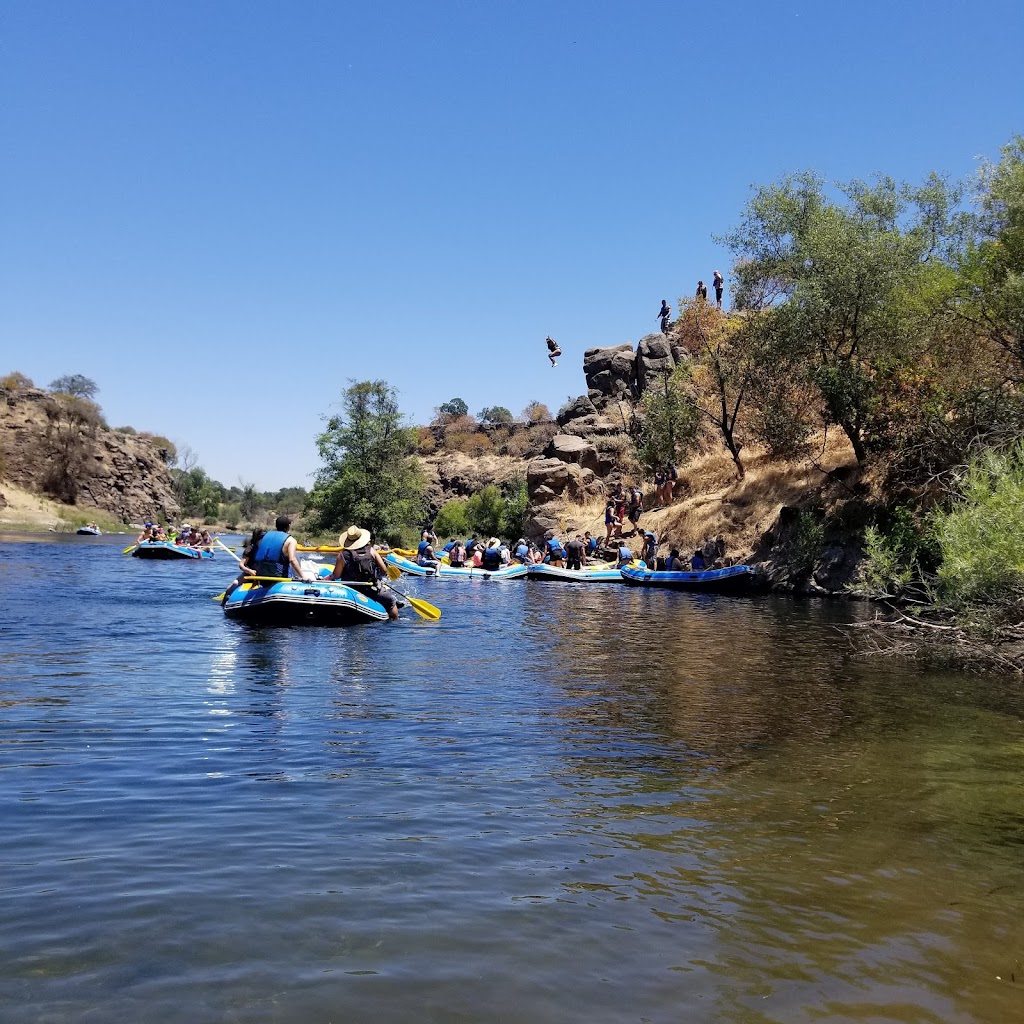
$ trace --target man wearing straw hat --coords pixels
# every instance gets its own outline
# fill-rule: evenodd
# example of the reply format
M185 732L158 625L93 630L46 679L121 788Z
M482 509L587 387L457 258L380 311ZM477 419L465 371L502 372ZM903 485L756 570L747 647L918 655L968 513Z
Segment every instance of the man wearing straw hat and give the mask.
M387 572L386 564L380 554L372 546L370 532L353 525L340 535L338 541L340 549L334 569L329 579L352 583L369 583L374 599L386 610L391 620L397 620L399 616L397 601L393 595L380 587L379 581Z

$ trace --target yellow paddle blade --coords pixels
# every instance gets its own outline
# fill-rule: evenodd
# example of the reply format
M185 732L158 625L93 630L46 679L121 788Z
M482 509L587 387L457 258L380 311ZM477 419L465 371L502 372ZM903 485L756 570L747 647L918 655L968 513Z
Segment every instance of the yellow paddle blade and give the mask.
M135 542L123 550L122 554L127 554L138 546Z
M400 579L402 574L400 569L392 564L388 563L386 567L388 578L393 581Z
M219 602L223 601L226 595L226 591L212 597L212 600Z
M435 606L423 600L404 595L407 602L421 617L430 621L438 621L441 617L441 611Z

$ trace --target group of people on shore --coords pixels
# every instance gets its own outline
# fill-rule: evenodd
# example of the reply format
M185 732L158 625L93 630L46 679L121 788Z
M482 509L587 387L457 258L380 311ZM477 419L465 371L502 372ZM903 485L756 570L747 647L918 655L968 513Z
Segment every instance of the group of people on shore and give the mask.
M147 522L137 539L136 544L151 542L158 543L169 542L185 547L191 547L201 551L212 551L214 546L214 539L207 529L194 528L189 524L183 524L178 530L172 526L165 527L160 524Z
M609 547L614 539L622 538L626 519L630 521L633 534L639 530L639 522L644 510L644 494L639 485L624 486L620 481L616 486L607 499L604 516L606 532L604 546ZM654 477L655 493L655 507L664 507L672 504L674 499L674 488L679 475L675 465L667 464L657 470Z
M660 322L660 329L663 334L669 334L671 322L671 308L664 298L661 302L661 307L656 317ZM722 309L722 298L724 290L724 279L720 271L714 270L712 285L714 290L717 309ZM708 301L708 289L702 280L698 280L695 296L699 301Z

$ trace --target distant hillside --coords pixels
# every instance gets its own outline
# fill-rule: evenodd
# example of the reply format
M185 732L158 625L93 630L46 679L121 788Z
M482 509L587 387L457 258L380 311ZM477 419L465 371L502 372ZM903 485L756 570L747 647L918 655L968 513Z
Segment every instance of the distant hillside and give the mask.
M174 519L179 513L168 465L170 450L144 435L123 433L107 428L97 406L87 399L49 392L22 384L0 389L0 493L5 481L24 491L50 498L85 511L96 510L123 524L159 518Z

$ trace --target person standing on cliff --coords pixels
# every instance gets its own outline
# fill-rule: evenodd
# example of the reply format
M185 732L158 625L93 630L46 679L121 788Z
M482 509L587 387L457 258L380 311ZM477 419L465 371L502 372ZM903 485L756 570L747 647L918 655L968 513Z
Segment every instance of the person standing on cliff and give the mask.
M671 314L671 309L664 298L661 302L661 308L657 316L660 318L661 324L661 332L664 334L668 334L668 327Z
M702 301L706 301L708 293L708 291L702 280L699 279L696 290L696 298Z
M713 273L713 286L716 297L716 304L718 309L722 309L722 298L724 287L724 282L723 275L716 269Z
M557 343L549 336L546 337L546 342L549 354L548 357L550 360L553 367L557 366L556 358L562 354Z

